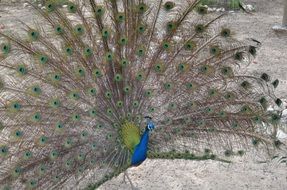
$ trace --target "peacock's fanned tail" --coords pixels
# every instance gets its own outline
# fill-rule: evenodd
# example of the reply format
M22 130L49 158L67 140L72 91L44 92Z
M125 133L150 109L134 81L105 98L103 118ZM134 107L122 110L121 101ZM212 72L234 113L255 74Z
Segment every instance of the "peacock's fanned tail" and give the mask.
M73 176L78 181L90 177L95 187L129 167L134 146L139 142L140 129L144 130L144 116L151 116L157 127L150 137L149 156L155 158L175 158L198 159L197 152L205 152L205 158L215 159L220 152L228 156L235 153L242 154L252 146L269 154L276 148L280 148L281 142L275 139L276 124L280 118L279 115L265 111L269 104L276 104L280 106L282 102L274 96L273 91L278 85L278 80L272 81L266 73L259 76L249 76L241 72L240 68L249 65L256 53L256 47L233 39L233 32L227 27L218 26L218 21L225 14L217 15L206 14L208 9L200 4L200 0L179 1L109 0L71 1L65 9L61 7L54 1L47 1L45 11L31 4L39 15L39 20L33 27L23 23L24 35L8 31L0 32L1 47L0 60L1 75L0 82L0 186L15 189L58 189L67 184Z

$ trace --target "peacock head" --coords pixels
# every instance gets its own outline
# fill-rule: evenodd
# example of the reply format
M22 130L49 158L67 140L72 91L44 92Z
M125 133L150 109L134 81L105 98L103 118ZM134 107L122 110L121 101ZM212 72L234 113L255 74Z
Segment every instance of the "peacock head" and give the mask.
M145 116L145 120L146 118L147 120L146 130L151 131L154 129L155 129L155 127L154 122L153 122L151 117L149 116Z

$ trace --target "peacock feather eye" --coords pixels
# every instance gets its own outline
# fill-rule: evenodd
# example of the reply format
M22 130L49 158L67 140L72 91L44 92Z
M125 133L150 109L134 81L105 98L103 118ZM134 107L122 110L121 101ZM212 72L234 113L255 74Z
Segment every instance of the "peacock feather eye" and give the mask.
M163 86L165 90L169 90L173 88L173 87L172 83L168 82L167 82L163 84Z
M94 69L93 74L96 78L98 78L103 76L101 70L99 69Z
M177 108L177 107L176 103L172 102L170 104L169 102L168 108L169 110L173 110Z
M56 150L52 150L49 155L50 159L53 160L57 159L59 156L59 152Z
M93 51L91 48L87 47L86 47L83 52L84 52L84 57L90 57L92 55Z
M81 78L85 76L86 73L84 68L80 67L79 67L75 70L76 76Z
M111 116L113 114L113 110L110 108L109 107L106 111L107 115Z
M117 14L116 17L116 21L121 22L125 21L125 14L122 12L121 12Z
M218 56L221 52L220 48L218 47L220 46L211 46L210 49L210 54L214 56Z
M0 145L0 158L6 157L8 155L9 151L8 147L5 145Z
M48 140L48 138L46 136L42 135L38 140L38 144L42 146L46 144Z
M222 118L226 118L227 114L225 111L219 111L218 114L218 116Z
M64 33L64 29L59 25L58 25L53 29L55 29L55 33L58 35L60 35Z
M95 15L99 17L103 16L105 12L105 11L104 7L100 6L96 6L95 11Z
M176 22L172 21L169 21L166 26L167 33L168 32L174 32L176 30L177 26Z
M213 88L208 90L208 95L211 97L217 97L219 94L218 90Z
M247 81L243 81L240 85L243 89L247 90L251 88L251 84Z
M132 106L133 104L133 107L137 108L139 105L139 101L133 101Z
M102 37L106 38L110 37L110 30L106 28L105 27L102 31Z
M49 105L51 108L56 109L60 107L61 105L60 100L57 98L50 100Z
M58 175L54 175L56 176L53 176L53 180L55 183L60 181L61 179L62 178Z
M84 166L80 166L77 170L77 172L80 176L85 170Z
M8 109L12 112L15 113L20 111L22 107L22 106L18 101L14 101L12 102L8 105Z
M278 148L283 144L280 140L274 140L274 145L277 149Z
M32 158L33 154L31 151L25 151L23 155L23 159L26 160L28 160Z
M126 45L128 43L128 39L125 37L121 37L119 40L119 44L122 46Z
M114 78L115 81L118 82L119 82L123 80L123 76L120 74L116 74Z
M226 67L222 67L221 70L221 74L224 76L229 77L233 77L234 75L232 68L230 67L224 66Z
M177 67L177 69L179 72L183 72L187 71L188 67L188 65L184 63L180 63Z
M268 102L265 97L263 97L259 99L259 103L263 106L262 107L266 109L267 108L267 104Z
M129 63L130 62L126 59L122 59L120 62L120 64L122 67L126 67Z
M67 47L65 47L64 52L65 50L65 54L68 56L71 56L73 53L73 48L69 46Z
M240 109L241 113L245 114L249 114L252 113L252 109L247 105L243 105L245 106L242 106L241 111Z
M112 52L107 52L105 56L105 60L108 62L109 62L113 61L114 57Z
M280 107L283 103L281 99L277 98L274 102L276 103L276 105Z
M39 54L38 56L37 54L37 62L43 65L47 63L48 61L48 56Z
M74 161L71 159L69 159L65 161L64 165L66 169L71 169L73 165Z
M225 99L228 100L234 100L236 97L234 93L232 92L227 92L224 96Z
M84 130L85 131L82 131L80 135L82 140L84 140L88 137L89 133L88 132Z
M208 108L205 108L204 112L208 114L210 114L214 112L214 110L210 107L206 107Z
M149 113L154 113L155 112L155 108L153 107L149 107L148 110Z
M187 51L193 51L196 47L196 43L194 41L191 40L187 41L184 45L184 49Z
M53 83L59 83L61 81L62 77L60 73L53 73L52 75L51 73L49 77L50 79Z
M164 70L164 65L162 63L158 63L154 65L154 71L157 73L162 73Z
M73 3L69 3L67 7L68 12L71 13L75 13L77 10L77 6Z
M123 107L123 101L117 101L116 105L118 105L116 106L120 108Z
M130 93L131 89L131 87L129 86L125 86L124 89L123 89L126 94Z
M269 82L270 80L270 76L268 74L264 73L263 73L260 78L266 82Z
M97 144L98 143L94 142L92 143L91 144L91 149L96 150L97 146Z
M15 178L19 177L23 170L21 167L18 166L13 169L11 174L13 178Z
M146 97L151 97L152 95L152 90L145 90L144 95Z
M171 45L169 42L163 42L162 46L164 50L169 50Z
M89 110L89 113L90 117L95 117L97 114L97 112L95 108L93 108Z
M106 137L107 141L108 140L112 139L113 135L111 134L107 134Z
M67 138L64 140L64 144L63 144L65 148L71 148L73 144L73 139L71 138Z
M106 93L105 91L105 97L108 99L112 98L112 92L111 91L107 91Z
M102 129L104 126L101 124L97 124L96 127L98 129Z
M271 116L270 121L271 123L276 124L280 121L281 117L281 116L275 113L271 114L270 118Z
M56 4L53 2L51 1L53 0L50 0L46 2L45 5L47 12L53 12L56 8Z
M255 56L256 54L256 47L252 46L249 46L248 52L252 55Z
M46 165L42 164L38 167L38 174L40 175L44 175L46 173L47 169Z
M175 3L170 1L168 1L164 4L164 8L167 12L168 11L172 10L175 6Z
M199 69L200 74L207 75L212 74L214 70L214 68L210 65L202 65Z
M84 34L85 32L85 30L83 26L84 25L78 24L74 27L74 31L75 35L80 36Z
M145 48L143 47L139 47L136 51L136 55L140 57L143 57L145 54Z
M142 24L141 24L137 27L137 31L141 34L145 32L146 30L146 26Z
M187 89L189 90L193 90L197 89L198 85L197 83L193 82L188 82L185 84Z
M138 4L136 9L138 13L142 14L146 12L148 8L148 6L144 3L140 3Z
M277 88L279 84L279 80L277 79L273 81L272 84L274 88Z
M72 120L75 121L80 121L81 120L81 116L78 114L73 114L72 116Z
M241 52L236 52L234 55L234 59L238 61L242 61L243 57L243 53Z
M259 144L259 139L254 138L253 140L252 138L252 143L255 147L256 146Z
M10 53L11 49L11 45L8 43L2 43L0 47L1 49L2 54L6 56L7 55Z
M64 128L64 126L62 122L58 121L55 125L56 132L57 131L62 131Z
M205 31L206 27L202 24L197 24L195 27L195 32L198 33L203 33Z
M28 31L28 35L30 40L35 41L39 39L40 35L38 31L32 29Z
M251 119L256 123L261 123L262 122L262 118L260 116L256 116Z
M231 125L232 128L235 129L239 128L240 126L238 122L236 121L234 121Z
M32 119L33 122L37 122L41 121L42 117L40 113L38 112L37 112L33 114L31 119Z
M80 95L78 91L73 91L69 93L69 98L73 100L79 100L80 99Z
M220 33L221 36L225 38L230 37L231 33L230 29L226 28L223 28Z
M26 75L28 71L27 67L23 64L19 64L18 66L17 64L16 70L18 75L21 76L25 76Z
M97 92L96 88L89 88L87 91L90 96L94 96L98 93Z
M201 15L203 15L207 14L208 11L206 6L201 6L203 5L197 7L197 13Z
M42 93L42 91L40 87L38 86L40 85L34 85L30 87L29 90L31 95L37 97L41 95Z
M136 79L139 81L142 81L144 77L143 73L142 72L138 72L136 75Z
M233 151L231 150L226 150L225 149L224 154L226 157L230 157L233 153Z

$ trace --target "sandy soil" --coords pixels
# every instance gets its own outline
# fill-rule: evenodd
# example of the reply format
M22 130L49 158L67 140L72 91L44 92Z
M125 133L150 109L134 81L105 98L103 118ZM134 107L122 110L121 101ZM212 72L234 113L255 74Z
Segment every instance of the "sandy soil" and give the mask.
M198 189L215 190L240 189L263 190L267 189L276 190L283 190L287 189L287 165L258 164L251 162L243 161L239 161L232 164L225 164L214 161L199 161L169 160L147 160L140 166L136 168L132 168L128 170L129 176L137 189L146 190L155 189L175 190L188 189L196 190ZM229 26L235 30L235 37L240 39L253 38L263 43L254 62L248 69L248 72L259 75L264 71L270 74L273 79L279 78L280 84L276 92L277 96L287 100L287 90L286 86L287 80L287 33L276 33L270 27L281 22L283 9L281 0L248 0L247 2L255 5L257 11L252 15L240 13L229 14L225 19ZM22 21L31 23L37 16L32 14L29 9L23 9L22 5L7 7L0 3L0 28L2 23L7 28L19 29L19 25L17 25L16 18L21 18ZM132 189L127 180L123 182L123 174L102 185L99 189L110 189Z

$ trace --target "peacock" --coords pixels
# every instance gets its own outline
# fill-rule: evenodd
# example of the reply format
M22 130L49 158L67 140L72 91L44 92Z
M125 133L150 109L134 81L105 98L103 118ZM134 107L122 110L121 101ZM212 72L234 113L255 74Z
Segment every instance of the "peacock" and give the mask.
M228 162L232 156L241 156L248 152L270 158L279 151L286 151L285 145L276 136L281 113L267 110L270 105L282 108L282 100L276 97L274 91L279 84L279 79L274 79L266 73L255 75L246 74L244 70L254 59L260 44L235 39L235 32L220 21L227 13L208 14L207 7L198 0L175 1L157 0L75 0L66 1L64 6L56 0L47 0L43 9L30 2L29 4L39 16L37 21L30 25L22 22L22 30L19 34L12 29L0 30L0 187L4 189L62 189L74 179L75 185L83 180L87 180L86 189L95 189L108 180L131 167L136 167L149 158L203 160L207 159Z

